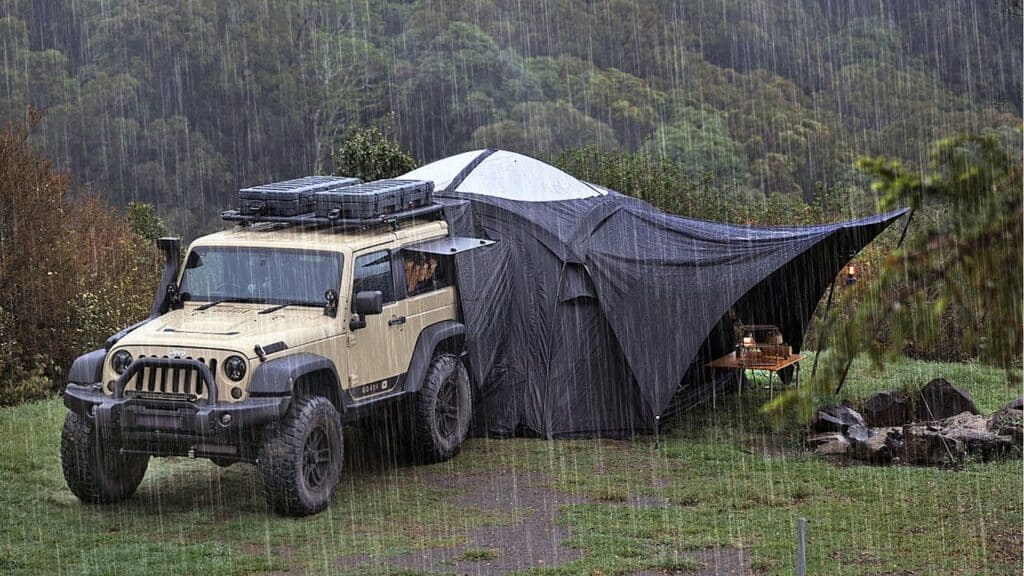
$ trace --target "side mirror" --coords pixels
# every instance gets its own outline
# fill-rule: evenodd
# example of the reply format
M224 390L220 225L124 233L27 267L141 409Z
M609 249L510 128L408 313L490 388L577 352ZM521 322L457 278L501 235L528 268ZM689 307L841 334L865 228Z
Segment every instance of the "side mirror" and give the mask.
M366 327L365 315L377 315L382 313L383 305L383 293L380 291L360 291L355 295L353 303L353 311L358 318L350 320L350 330L356 330L361 329Z
M360 291L355 296L353 308L354 312L359 315L376 315L382 313L383 305L383 293L380 291Z
M185 263L185 269L194 269L199 267L203 265L202 257L195 251L190 251Z

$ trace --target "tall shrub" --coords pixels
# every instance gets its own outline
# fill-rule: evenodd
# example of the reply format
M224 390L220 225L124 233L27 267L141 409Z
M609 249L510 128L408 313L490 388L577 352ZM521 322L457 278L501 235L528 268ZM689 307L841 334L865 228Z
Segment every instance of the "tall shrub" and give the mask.
M155 249L132 232L124 215L96 196L69 197L70 178L66 172L57 171L30 143L30 131L42 115L31 110L27 122L8 124L0 130L0 316L0 403L12 403L39 396L61 383L71 361L78 354L95 347L119 328L145 315L157 276Z
M412 156L401 147L391 134L390 116L383 129L378 127L371 127L358 130L345 140L340 149L333 156L337 174L369 181L394 177L411 170L417 166Z

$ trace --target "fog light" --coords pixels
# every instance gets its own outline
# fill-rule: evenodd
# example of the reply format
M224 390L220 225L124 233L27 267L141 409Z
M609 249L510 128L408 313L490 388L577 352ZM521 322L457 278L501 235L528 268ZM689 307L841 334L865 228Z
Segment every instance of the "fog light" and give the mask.
M233 399L237 400L241 398L242 396L242 391L240 387L232 387L230 391L230 394Z
M232 419L232 417L230 413L225 413L220 417L220 421L221 425L226 426L227 426L231 423Z

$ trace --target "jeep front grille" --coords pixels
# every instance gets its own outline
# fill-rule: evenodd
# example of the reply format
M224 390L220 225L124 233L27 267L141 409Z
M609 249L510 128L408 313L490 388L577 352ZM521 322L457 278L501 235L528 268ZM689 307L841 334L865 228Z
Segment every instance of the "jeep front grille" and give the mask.
M208 397L208 392L200 372L194 369L176 368L151 368L147 367L139 371L125 387L125 394L157 398L162 397L170 399L187 399L191 400ZM216 358L207 359L200 357L195 359L209 367L212 374L216 379L218 363ZM149 357L158 359L158 356L139 355L139 359ZM192 360L190 355L185 359ZM165 355L161 358L169 358Z

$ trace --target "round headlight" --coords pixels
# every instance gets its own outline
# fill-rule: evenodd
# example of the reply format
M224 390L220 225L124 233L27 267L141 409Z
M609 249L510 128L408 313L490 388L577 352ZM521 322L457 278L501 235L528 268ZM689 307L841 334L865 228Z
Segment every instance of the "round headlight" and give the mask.
M124 373L134 360L132 356L127 350L120 350L115 352L111 360L111 366L116 374L120 375Z
M241 381L244 377L246 373L246 364L243 358L239 356L231 356L224 362L224 371L226 376L233 381Z

